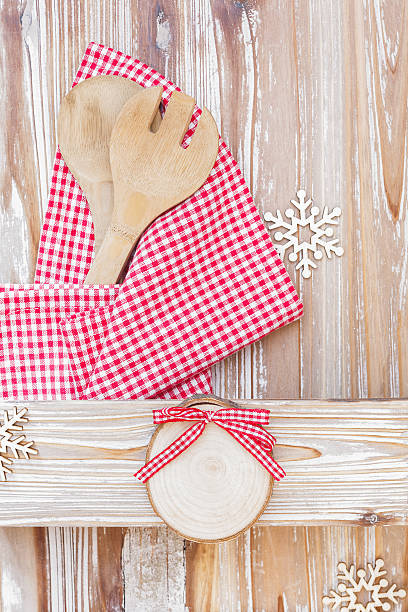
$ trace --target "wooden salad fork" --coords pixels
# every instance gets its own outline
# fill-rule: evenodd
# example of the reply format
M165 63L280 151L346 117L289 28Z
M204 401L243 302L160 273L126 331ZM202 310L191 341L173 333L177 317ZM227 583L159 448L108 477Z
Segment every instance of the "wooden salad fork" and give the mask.
M162 87L149 87L133 96L123 107L112 130L110 146L110 162L114 186L114 205L112 218L105 237L88 274L85 282L89 284L106 283L115 283L120 276L136 243L143 232L156 218L193 194L206 180L214 165L219 145L219 136L215 122L210 112L204 108L199 118L198 125L187 148L182 148L182 142L191 120L195 102L193 98L177 91L172 94L158 131L153 131L151 127L162 97Z
M99 249L111 219L113 208L113 184L110 164L109 149L111 133L119 113L126 102L144 88L131 80L120 76L102 75L89 78L76 85L62 100L58 118L58 143L65 162L84 193L88 203L94 227L95 251ZM153 128L157 129L162 119L158 111L154 117Z

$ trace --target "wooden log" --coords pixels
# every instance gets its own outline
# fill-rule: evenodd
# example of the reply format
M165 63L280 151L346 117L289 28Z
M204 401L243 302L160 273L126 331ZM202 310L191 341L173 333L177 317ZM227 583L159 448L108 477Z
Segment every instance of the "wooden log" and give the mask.
M244 449L233 437L213 423L209 423L200 437L194 444L147 482L147 490L152 507L162 520L184 538L198 542L208 542L225 541L235 537L250 527L262 513L266 506L272 492L273 479L257 460ZM166 448L187 430L192 423L166 423L158 427L148 448L146 460L150 460Z
M178 445L182 444L182 436L189 433L190 437L197 425L204 427L199 437L174 460L169 463L145 483L153 510L162 520L182 537L197 542L218 542L233 539L253 525L265 509L272 493L273 477L237 440L215 422L209 422L205 425L186 421L162 423L155 431L146 450L146 463L170 448L176 440ZM230 414L237 406L213 396L202 396L184 401L181 405L192 419L191 410L200 411L197 416L204 416L204 412L222 418L222 412Z
M263 407L272 411L269 429L277 438L275 457L289 475L275 485L273 495L259 522L268 525L377 524L408 524L406 496L408 481L408 400L316 401L276 401L244 401L239 404L246 408ZM153 432L152 409L171 404L156 401L115 402L35 402L27 402L29 422L23 427L27 438L33 440L39 453L30 460L14 460L13 472L1 486L0 525L70 525L153 526L161 522L151 508L145 485L138 483L133 474L144 463L146 450ZM0 409L9 408L13 404L2 402Z

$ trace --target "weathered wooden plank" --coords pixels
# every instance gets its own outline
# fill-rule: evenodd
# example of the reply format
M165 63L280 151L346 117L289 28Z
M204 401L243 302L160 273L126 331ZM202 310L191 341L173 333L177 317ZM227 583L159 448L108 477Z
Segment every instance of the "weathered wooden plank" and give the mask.
M220 120L221 131L241 167L258 206L263 210L284 207L303 181L304 169L297 158L303 149L299 131L299 102L297 92L298 83L295 65L297 33L294 29L293 14L299 3L281 2L225 2L211 1L212 14L208 20L190 19L185 35L192 58L199 42L199 62L211 68L211 77L203 80L206 93L206 103ZM259 558L282 557L289 551L280 548L278 539L271 551L263 534L274 528L253 531L243 539L218 545L188 544L186 562L187 604L191 610L221 611L240 610L277 610L275 603L254 594L258 582L272 577L265 577L262 562L254 564L252 551L255 547ZM214 389L219 396L246 398L278 398L299 397L302 371L299 367L300 324L296 323L271 335L214 367ZM273 586L280 592L281 584L276 580ZM281 572L282 585L289 578ZM288 564L296 562L291 554Z
M52 527L48 529L36 529L45 544L47 556L39 567L48 572L47 583L39 578L37 586L38 592L48 596L48 608L44 604L38 608L39 612L49 609L58 612L68 610L88 610L92 612L103 610L121 611L124 598L122 575L121 555L126 530L112 528L88 529L80 527L69 528L63 527ZM23 535L28 529L21 529Z
M185 612L185 578L184 573L185 563L184 540L172 531L164 527L156 527L149 529L129 528L124 541L122 558L124 585L124 598L123 603L124 609L134 612L161 612L165 610L171 612Z
M408 484L408 400L340 402L308 401L291 401L240 402L245 407L267 407L271 412L271 423L268 428L277 438L276 457L287 471L288 477L275 486L272 498L260 521L267 524L383 523L388 524L404 524L408 522L407 492ZM133 478L133 473L143 464L146 447L153 431L151 409L169 402L106 402L28 402L30 420L25 429L28 438L33 440L40 454L30 460L15 461L15 471L2 486L2 503L0 507L0 525L153 525L161 522L150 506L145 487ZM0 402L0 409L11 405Z
M21 19L24 3L20 2L4 2L0 8L0 37L2 49L1 68L2 93L0 97L0 112L2 119L2 128L0 135L1 162L0 167L0 236L0 278L1 282L10 282L29 281L33 274L41 226L41 209L40 205L41 185L37 170L38 154L35 136L35 119L32 106L33 95L32 70L29 54L23 40Z
M30 610L30 612L40 612L51 609L50 604L51 600L48 549L46 538L47 530L43 528L0 528L0 535L0 609L4 612L19 612L23 610ZM53 608L58 612L59 608Z
M394 582L401 586L406 585L406 565L398 551L406 536L406 527L380 527L375 528L347 527L331 527L266 528L256 526L253 531L254 542L263 542L263 547L252 547L252 564L255 570L253 584L253 610L269 610L305 612L322 610L322 596L337 587L336 574L339 561L344 561L348 564L355 564L359 567L367 567L367 563L374 563L376 558L384 559L389 581ZM403 600L394 607L400 612L407 609ZM274 554L274 550L279 550L280 555ZM269 554L265 555L265 550L269 550Z
M60 97L68 89L86 44L93 39L126 51L155 66L205 103L214 113L253 190L258 206L270 209L285 206L297 186L305 186L318 201L344 205L341 237L347 253L342 261L320 265L319 274L301 288L307 312L299 331L297 325L280 331L216 367L216 393L231 397L354 397L408 394L408 332L406 304L407 255L406 242L406 133L404 79L406 60L406 2L382 3L378 0L361 4L319 0L307 3L276 3L166 0L148 4L139 0L54 0L4 1L0 6L4 53L0 62L5 84L1 96L7 157L12 166L4 164L4 180L19 190L4 191L2 227L9 232L10 241L3 241L0 274L6 282L28 280L34 264L40 204L45 205L55 144L55 120ZM385 529L307 528L304 533L316 543L307 549L313 571L291 592L287 572L271 575L273 558L283 559L279 565L292 569L303 556L299 528L287 528L287 546L281 528L255 528L249 541L218 546L210 564L200 562L200 546L192 545L187 565L189 604L192 610L199 610L216 582L230 577L213 599L215 611L234 609L320 611L317 579L324 574L331 586L337 558L344 551L364 562L372 559L376 547L382 555L382 538L388 550L386 562L407 581L408 569L405 560L407 529L395 527ZM42 557L42 564L25 566L24 590L19 584L19 559L23 553L32 558L38 553L28 528L25 542L20 530L7 529L10 546L2 547L1 570L9 579L1 588L1 609L6 611L20 609L12 596L16 591L37 592L44 595L42 610L47 608L47 575L53 574L53 610L64 610L64 594L77 588L79 609L99 609L105 602L98 599L98 574L118 573L118 547L108 560L102 553L105 530L98 532L102 543L91 551L93 574L87 583L82 572L74 587L62 561L74 565L75 547L67 547L69 529L54 529L55 550L66 552ZM145 570L137 591L140 601L149 601L152 585ZM392 221L388 197L395 216L401 191L399 217ZM21 121L22 107L35 119ZM162 559L166 548L164 541L155 554ZM176 560L181 576L185 566ZM309 600L305 594L310 590L316 594Z
M114 528L75 528L51 527L49 528L0 528L0 574L2 578L0 585L1 612L19 612L26 610L32 612L79 610L98 612L102 609L113 612L121 610L124 599L121 556L126 530Z
M191 542L186 542L186 565L190 570L187 575L186 604L188 610L228 612L234 610L243 610L253 612L253 595L251 587L251 579L253 570L251 556L251 530L234 540L220 544L202 544L198 545Z
M146 4L119 0L72 2L68 0L22 0L17 2L6 0L0 5L1 48L0 68L4 85L0 98L4 129L0 137L3 163L0 172L2 212L1 216L0 277L3 282L30 282L34 270L41 215L45 210L56 144L56 120L60 99L71 85L83 53L90 40L95 40L144 58L163 72L169 57L169 49L153 54L160 49L148 36L143 50L138 48L138 39L142 38L142 25L151 21L153 30L160 21L155 6L150 5L148 18ZM85 610L121 610L123 603L116 584L125 587L124 572L126 561L122 559L121 543L123 539L122 529L52 528L35 530L36 538L31 537L32 529L0 530L0 539L6 538L9 543L0 555L1 586L0 607L3 611L29 609L34 611L38 599L38 610L64 611L68 609ZM143 602L153 588L145 573L138 583L137 593L140 609L149 609ZM168 560L174 574L184 581L184 565L176 558ZM137 609L132 605L133 580L127 590L128 609ZM79 566L77 543L88 542L89 549L81 553ZM45 552L50 548L50 554L40 555L37 540L43 542ZM18 561L24 557L37 562L23 565ZM163 536L160 541L164 553L166 548ZM21 579L20 566L24 568L24 580ZM159 557L158 544L155 550L155 558ZM174 28L178 19L174 13ZM147 537L149 532L139 531Z
M242 12L249 8L255 33L256 56L254 69L249 63L245 72L237 62L238 81L248 92L256 70L259 76L257 112L254 129L259 146L259 178L251 185L258 205L271 210L284 207L295 187L304 186L319 204L339 205L344 209L338 234L346 252L341 260L319 263L319 269L310 281L300 283L306 313L300 325L299 346L291 342L294 326L272 335L254 347L252 354L237 357L238 365L220 373L215 392L241 396L274 397L373 397L407 395L407 282L406 113L405 72L407 35L403 30L406 18L407 3L348 3L316 1L305 3L243 3ZM319 576L326 576L328 583L344 550L350 559L364 564L373 559L376 547L381 555L382 529L305 529L305 538L316 540L316 550L303 555L303 542L298 529L288 529L286 536L295 545L285 546L281 528L253 528L252 551L257 550L258 563L252 563L251 588L255 596L252 603L256 610L321 610ZM407 584L407 564L402 562L407 544L408 531L397 527L387 529L390 545L386 560L394 572L401 567L400 584ZM233 27L223 36L226 48L234 45L238 35ZM309 579L296 580L303 563L309 563L313 569ZM397 201L400 215L393 221L387 199ZM237 149L243 137L240 123L231 136ZM226 593L220 590L217 609L228 609ZM234 94L223 93L224 109L234 104ZM190 597L193 606L198 605L203 593L197 588L197 598ZM221 566L214 564L213 573L215 580ZM198 546L193 560L200 561ZM262 186L263 176L271 182ZM393 186L389 196L385 185ZM396 609L405 609L403 602ZM212 583L208 575L205 584Z
M379 2L369 2L365 8L361 3L344 3L344 28L346 132L344 145L347 156L346 172L347 190L348 253L349 259L348 273L342 276L348 287L348 313L353 324L348 331L350 363L350 381L354 396L396 397L407 393L408 345L406 341L408 326L408 225L408 210L406 189L407 173L407 94L408 38L404 29L408 8L405 2L383 5Z

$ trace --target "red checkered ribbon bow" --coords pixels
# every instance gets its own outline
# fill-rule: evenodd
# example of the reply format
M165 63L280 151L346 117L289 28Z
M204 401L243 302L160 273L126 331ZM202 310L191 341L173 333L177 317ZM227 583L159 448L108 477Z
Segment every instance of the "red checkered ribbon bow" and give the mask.
M192 408L182 406L165 408L158 410L153 410L153 420L155 424L180 421L197 421L170 445L152 459L134 475L141 481L145 482L162 468L188 448L202 434L207 423L212 422L225 430L232 436L271 473L275 480L279 480L285 476L285 472L278 463L273 460L270 454L276 442L275 438L260 425L267 425L269 418L269 410L263 409L249 409L221 408L215 411L200 409L196 407Z

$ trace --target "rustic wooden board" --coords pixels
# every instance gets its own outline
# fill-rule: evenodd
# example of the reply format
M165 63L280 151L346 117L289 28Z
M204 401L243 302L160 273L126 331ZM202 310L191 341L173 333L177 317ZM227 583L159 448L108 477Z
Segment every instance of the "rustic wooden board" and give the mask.
M408 520L408 400L341 402L301 401L248 401L239 403L246 408L265 407L271 411L271 424L266 428L277 437L276 457L287 472L287 478L275 485L273 495L259 523L274 525L305 525L334 523L383 524L406 524ZM153 432L152 409L170 404L166 402L78 402L25 403L29 410L29 422L24 429L28 439L34 440L39 454L30 460L14 461L15 471L1 487L0 525L64 525L147 526L161 524L150 505L145 486L134 479L133 474L143 465L147 445ZM11 404L0 403L0 411Z
M138 0L4 0L0 4L1 76L0 106L3 120L0 136L1 151L0 280L7 283L31 280L56 143L56 117L59 101L71 83L83 51L90 40L105 43L142 59L168 76L212 111L224 136L236 157L261 209L283 208L299 187L305 187L317 202L343 206L343 216L339 233L347 254L340 260L322 264L312 280L298 284L306 306L303 322L281 330L216 367L214 392L224 397L289 398L333 398L395 397L408 395L407 228L407 102L407 0L355 2L313 0L306 2L251 0L165 0L149 3ZM4 528L0 530L0 606L3 612L86 610L172 611L196 610L217 611L321 612L320 595L333 586L338 559L365 564L382 555L396 582L408 587L408 531L404 526L376 527L257 527L237 541L220 545L186 545L163 528ZM407 602L400 603L394 612L407 610Z

